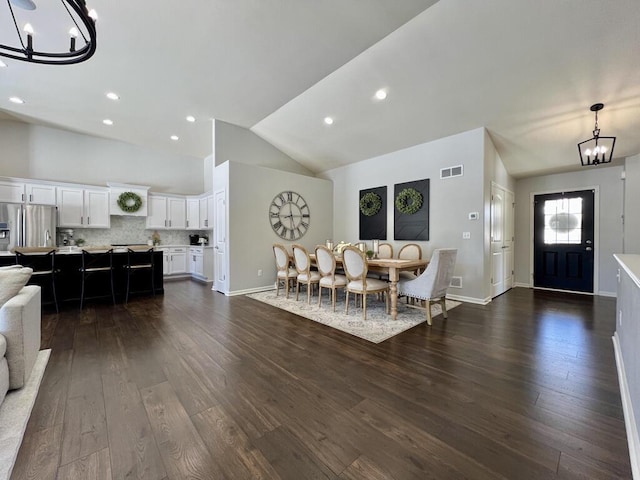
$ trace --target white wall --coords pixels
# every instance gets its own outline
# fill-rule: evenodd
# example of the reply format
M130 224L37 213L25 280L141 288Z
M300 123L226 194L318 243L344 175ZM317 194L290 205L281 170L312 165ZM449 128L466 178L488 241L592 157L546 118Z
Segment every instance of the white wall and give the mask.
M418 242L423 250L423 256L428 258L435 248L444 247L458 248L457 264L454 274L463 278L463 289L449 288L449 294L480 302L487 301L490 291L489 282L485 281L484 243L485 239L484 156L485 130L481 128L398 151L325 172L321 176L334 181L334 241L355 242L359 240L359 190L387 185L388 214L387 223L388 239L396 251L403 242L393 242L393 186L397 183L430 178L430 241ZM461 177L439 180L440 168L463 165L465 174ZM468 220L469 212L479 212L481 218L477 220ZM462 231L471 232L471 240L462 240Z
M293 243L299 243L311 251L319 244L324 243L327 238L332 238L333 187L330 181L273 169L236 162L228 162L216 168L214 175L216 190L224 186L225 168L228 168L227 198L228 202L228 226L229 292L232 294L274 286L276 271L272 248L272 243L281 243L289 246ZM292 190L302 195L309 206L311 217L310 227L306 234L296 242L286 241L277 236L271 226L269 215L269 206L276 195L287 190ZM263 270L263 275L258 277L258 270Z
M613 295L616 291L616 266L612 254L622 252L623 232L622 228L623 188L621 177L623 168L619 166L606 167L601 166L588 168L574 172L519 179L516 184L516 236L515 259L516 282L520 284L532 285L531 269L532 241L533 236L531 215L532 211L531 194L587 189L599 185L599 223L595 225L599 231L599 238L594 243L598 253L598 294Z
M150 185L152 191L169 193L198 194L204 192L203 168L202 159L193 157L176 155L155 151L122 142L41 126L9 121L0 121L0 143L2 150L0 157L0 175L24 178L79 183L104 186L108 181L146 185Z
M304 175L314 175L309 170L249 130L241 127L218 120L214 120L214 131L213 135L215 147L215 165L219 165L227 161L239 162L258 166L262 166Z
M640 205L640 154L626 159L624 168L625 172L624 189L624 242L623 249L624 253L640 254L640 215L637 210Z

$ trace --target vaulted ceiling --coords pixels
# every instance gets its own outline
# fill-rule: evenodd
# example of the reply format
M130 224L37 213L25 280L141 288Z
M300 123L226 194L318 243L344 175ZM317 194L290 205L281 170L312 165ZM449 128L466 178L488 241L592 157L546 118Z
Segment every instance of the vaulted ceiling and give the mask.
M479 127L486 127L509 172L518 177L578 168L577 142L591 137L594 121L589 105L602 101L606 106L599 116L602 135L617 135L616 158L640 153L640 1L562 0L517 1L427 0L321 0L208 0L115 2L106 0L92 0L89 6L98 10L98 50L91 60L74 66L46 66L6 60L7 68L0 68L0 112L15 118L202 158L211 153L211 119L217 119L253 130L312 171L318 172ZM57 2L36 1L41 19L27 19L29 13L16 9L19 22L31 21L36 31L34 41L46 46ZM7 43L13 30L0 14L0 42ZM381 87L389 94L383 102L373 97ZM115 103L104 96L109 90L121 95ZM7 100L15 94L26 102L16 106ZM328 115L335 120L330 127L322 121ZM196 117L196 123L185 122L187 114ZM113 119L113 126L102 125L105 118Z

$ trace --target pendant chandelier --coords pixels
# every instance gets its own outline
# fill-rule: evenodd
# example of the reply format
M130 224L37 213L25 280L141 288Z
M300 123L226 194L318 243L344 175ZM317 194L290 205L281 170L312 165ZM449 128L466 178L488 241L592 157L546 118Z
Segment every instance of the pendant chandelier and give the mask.
M609 163L612 161L616 137L608 137L600 136L600 130L598 126L598 111L602 110L605 105L601 103L591 105L590 110L595 112L595 126L593 132L593 138L578 143L578 148L582 165L587 166Z
M66 25L60 25L61 32L68 29L69 46L68 50L48 51L38 50L34 38L34 29L30 23L25 24L21 32L14 11L14 6L24 10L32 11L36 9L36 5L33 0L7 0L8 9L14 25L17 37L15 44L11 45L0 44L0 56L16 60L40 64L65 65L79 63L89 59L96 51L96 34L95 23L97 16L94 10L88 11L85 4L85 0L60 0L61 8L65 9L69 19Z

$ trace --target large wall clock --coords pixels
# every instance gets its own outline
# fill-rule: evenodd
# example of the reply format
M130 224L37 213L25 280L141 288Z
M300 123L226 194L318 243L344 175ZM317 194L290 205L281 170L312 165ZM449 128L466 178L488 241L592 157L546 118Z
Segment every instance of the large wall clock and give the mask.
M269 217L271 225L276 234L282 238L288 240L296 240L302 237L308 231L310 224L310 210L303 197L298 193L291 191L285 191L275 196L269 207Z

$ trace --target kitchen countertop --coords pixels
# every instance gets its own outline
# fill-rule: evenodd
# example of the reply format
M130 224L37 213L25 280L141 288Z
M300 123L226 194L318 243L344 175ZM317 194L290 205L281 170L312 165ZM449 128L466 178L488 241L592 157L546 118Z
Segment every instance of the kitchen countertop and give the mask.
M57 247L56 255L62 255L79 254L82 252L82 248L89 248L102 247L100 246L96 246L88 245L84 247L72 246L67 246ZM179 244L175 245L159 245L154 247L155 250L160 250L164 248L184 247L185 248L193 247L200 248L213 248L213 246L207 245L204 246L200 245L192 245ZM114 253L127 253L127 246L105 246L105 248L113 248ZM5 256L14 256L15 254L9 251L0 251L0 257ZM134 245L137 247L141 247L141 245Z

